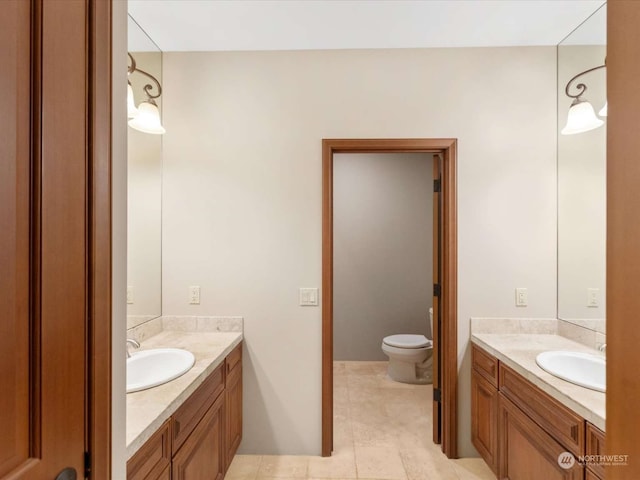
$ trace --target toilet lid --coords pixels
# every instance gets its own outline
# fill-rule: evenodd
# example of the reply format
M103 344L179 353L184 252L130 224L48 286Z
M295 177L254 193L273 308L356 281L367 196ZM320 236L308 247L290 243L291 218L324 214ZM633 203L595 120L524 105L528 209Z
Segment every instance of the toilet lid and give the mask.
M423 335L407 334L398 334L385 337L383 340L384 343L390 346L401 348L420 348L432 346L432 342Z

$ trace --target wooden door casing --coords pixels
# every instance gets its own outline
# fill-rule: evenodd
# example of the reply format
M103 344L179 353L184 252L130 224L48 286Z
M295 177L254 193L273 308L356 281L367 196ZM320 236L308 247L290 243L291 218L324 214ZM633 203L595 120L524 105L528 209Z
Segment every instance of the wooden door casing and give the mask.
M322 456L330 456L333 449L333 157L334 153L382 153L423 152L440 154L442 159L441 172L441 240L439 256L441 293L436 312L441 329L439 333L441 358L438 382L441 387L440 417L434 416L434 421L441 424L441 448L448 458L457 458L457 255L457 201L456 186L457 142L456 138L434 139L322 139L322 198L322 314Z

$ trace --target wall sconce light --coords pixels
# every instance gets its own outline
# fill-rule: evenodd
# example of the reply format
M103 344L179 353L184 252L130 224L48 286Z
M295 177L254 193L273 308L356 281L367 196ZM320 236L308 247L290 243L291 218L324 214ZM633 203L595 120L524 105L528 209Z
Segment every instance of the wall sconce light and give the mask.
M164 134L166 131L161 124L160 114L155 99L160 97L162 93L162 88L159 82L154 76L143 70L137 67L134 57L128 52L130 63L128 66L128 76L137 72L143 74L155 83L156 94L152 93L154 85L150 84L146 84L143 88L147 98L136 107L134 101L132 85L128 81L127 92L127 96L128 124L133 128L142 132L152 134Z
M602 126L604 122L596 116L593 106L587 100L582 98L588 87L583 83L577 84L578 93L574 95L570 94L570 89L573 82L580 77L586 74L606 67L606 60L604 64L581 72L570 79L565 88L565 92L568 97L574 99L569 109L566 127L561 130L561 134L568 135L585 132ZM600 117L607 117L607 102L599 112Z

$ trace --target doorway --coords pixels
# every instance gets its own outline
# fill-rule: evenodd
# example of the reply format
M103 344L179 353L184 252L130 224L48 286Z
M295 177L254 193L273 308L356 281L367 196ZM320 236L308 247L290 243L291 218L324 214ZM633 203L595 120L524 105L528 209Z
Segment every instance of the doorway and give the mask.
M434 230L434 266L434 293L433 300L434 326L432 334L434 340L433 409L433 442L441 444L443 452L450 458L457 457L456 424L457 341L456 280L457 276L456 203L456 139L323 139L323 251L322 354L322 456L330 456L333 449L333 244L333 170L335 153L434 153L434 216L440 228Z

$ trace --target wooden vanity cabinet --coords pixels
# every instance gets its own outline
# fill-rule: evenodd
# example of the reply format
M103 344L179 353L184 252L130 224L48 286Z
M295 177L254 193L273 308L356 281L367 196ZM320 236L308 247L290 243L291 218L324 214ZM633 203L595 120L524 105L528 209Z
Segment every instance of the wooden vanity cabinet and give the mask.
M498 409L498 361L472 344L471 408L472 414L471 435L472 443L494 473L498 474L498 450L497 431L498 423L497 419Z
M136 453L127 463L127 480L222 480L239 446L242 436L242 345L240 343L163 425Z
M569 469L561 468L557 458L564 452L570 452L576 459L584 455L601 455L604 450L604 433L510 368L476 345L472 344L471 411L472 442L485 461L501 480L604 480L604 469L598 465L583 466L577 462Z
M242 371L242 351L241 344L228 355L226 365L227 371L225 395L226 426L225 430L226 434L225 442L226 446L226 472L240 444L242 438L243 422L242 418L243 398Z

